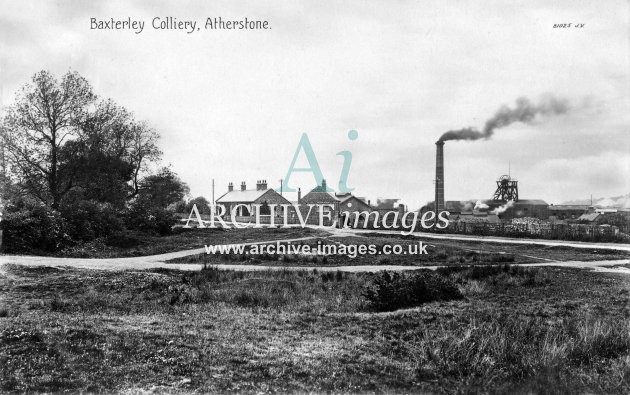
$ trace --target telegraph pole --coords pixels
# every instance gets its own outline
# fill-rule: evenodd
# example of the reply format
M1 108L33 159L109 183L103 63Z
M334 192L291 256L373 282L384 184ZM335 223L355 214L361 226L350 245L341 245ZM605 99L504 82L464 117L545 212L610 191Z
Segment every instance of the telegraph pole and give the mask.
M214 207L215 201L215 181L213 177L212 182L212 204Z

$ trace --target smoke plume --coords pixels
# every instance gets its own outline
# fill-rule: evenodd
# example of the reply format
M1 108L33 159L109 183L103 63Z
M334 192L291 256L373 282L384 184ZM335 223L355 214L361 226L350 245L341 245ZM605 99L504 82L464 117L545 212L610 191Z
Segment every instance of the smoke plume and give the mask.
M493 117L487 120L482 130L471 127L445 132L438 141L461 140L468 140L489 139L494 134L495 130L505 127L513 123L520 122L530 124L542 117L563 114L569 111L570 108L567 100L563 99L559 99L552 96L547 96L537 104L532 103L529 99L523 97L516 99L516 105L513 109L505 105L498 110Z
M505 204L492 210L491 213L497 215L504 213L506 211L514 205L514 201L512 199Z
M474 210L484 210L489 208L489 206L488 205L484 203L479 200L475 203Z

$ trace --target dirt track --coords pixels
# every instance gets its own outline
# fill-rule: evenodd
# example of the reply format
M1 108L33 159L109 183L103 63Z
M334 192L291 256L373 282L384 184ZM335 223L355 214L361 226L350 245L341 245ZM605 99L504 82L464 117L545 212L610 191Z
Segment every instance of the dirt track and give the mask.
M192 255L205 253L204 247L195 249L157 255L137 257L100 259L80 258L64 258L33 256L7 255L0 255L0 266L7 264L13 264L29 266L40 266L69 267L108 270L137 270L153 268L167 268L185 270L200 270L203 265L193 264L167 264L166 261ZM414 232L413 235L421 238L453 240L479 241L510 244L526 244L552 246L566 246L574 248L587 248L610 249L625 251L630 251L630 245L624 244L573 242L567 242L552 240L524 239L513 239L493 237L450 235L440 235ZM272 269L336 271L338 270L350 272L387 270L415 270L421 268L434 269L438 266L426 266L422 267L414 266L321 266L305 267L245 265L221 265L220 267L227 270L246 270L250 271ZM630 268L618 266L630 264L630 258L621 260L581 261L546 262L523 264L527 266L557 266L590 269L602 272L612 272L630 274ZM400 234L396 231L381 231L341 230L333 229L331 233L336 237L357 236L368 233ZM251 243L241 243L247 245L273 243L277 240L269 240ZM279 240L280 241L300 241L312 239L313 237Z
M554 247L559 246L575 248L592 248L623 251L630 251L630 244L586 242L555 240L520 238L514 238L491 236L482 236L451 234L441 234L421 232L413 232L412 235L422 238L431 239L450 240L473 241L479 241L506 244L528 244ZM345 235L352 236L377 233L382 234L400 234L400 231L378 230L342 229L326 229L336 235L342 236Z

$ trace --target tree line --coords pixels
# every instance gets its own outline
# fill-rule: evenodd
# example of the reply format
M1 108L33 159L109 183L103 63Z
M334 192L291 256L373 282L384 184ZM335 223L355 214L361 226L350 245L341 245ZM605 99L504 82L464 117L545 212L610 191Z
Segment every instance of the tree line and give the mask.
M81 240L92 239L116 232L133 231L168 233L175 221L171 211L167 210L168 205L181 205L190 190L170 167L158 167L162 154L158 144L160 134L145 122L137 120L130 111L110 99L99 97L86 79L76 72L70 71L58 78L49 72L40 70L17 93L14 102L0 113L0 186L3 205L3 251L19 252L42 249L56 251ZM58 230L58 240L42 240L38 234L51 227Z

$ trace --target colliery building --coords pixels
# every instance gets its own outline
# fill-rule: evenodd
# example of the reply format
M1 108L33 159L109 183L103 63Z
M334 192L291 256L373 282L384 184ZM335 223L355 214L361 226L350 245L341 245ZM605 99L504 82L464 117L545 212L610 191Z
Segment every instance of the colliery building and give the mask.
M591 206L587 205L550 205L548 209L550 213L550 218L559 221L571 220L575 220L579 219L582 215L587 213L591 210Z
M544 200L536 199L526 199L515 201L498 200L488 199L471 199L473 200L451 201L446 201L444 210L449 212L452 220L464 220L472 218L486 219L490 222L498 222L501 220L510 220L514 218L533 217L533 218L546 219L550 216L549 206ZM427 211L435 211L435 206L432 201L421 209L422 214Z
M439 140L436 144L435 200L420 209L422 215L428 211L436 212L449 211L451 220L479 222L479 221L494 222L508 221L519 218L531 218L561 222L565 221L576 220L591 210L590 206L550 205L542 199L521 199L519 195L518 181L509 175L501 175L496 182L496 188L492 199L475 199L459 201L445 201L444 180L444 142Z

